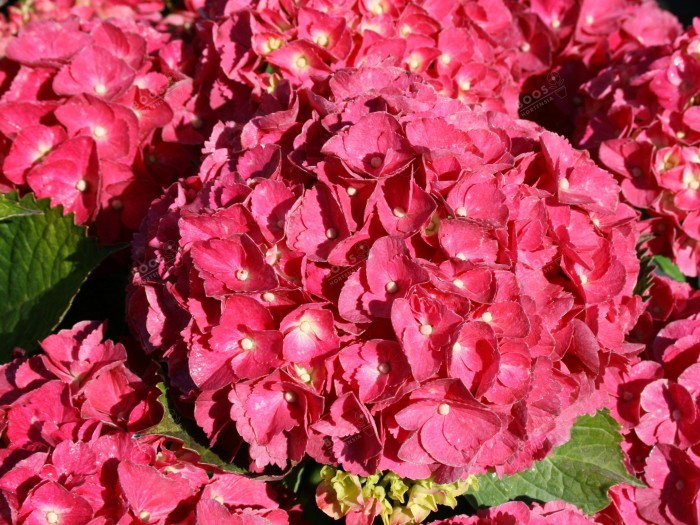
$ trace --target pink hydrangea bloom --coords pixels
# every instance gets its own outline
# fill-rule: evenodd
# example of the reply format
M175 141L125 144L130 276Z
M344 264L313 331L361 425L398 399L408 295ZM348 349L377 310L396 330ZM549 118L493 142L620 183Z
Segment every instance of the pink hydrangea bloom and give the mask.
M62 205L66 213L73 212L77 223L91 225L92 232L104 242L126 241L140 223L150 203L175 177L190 174L196 149L178 144L179 158L174 159L159 152L181 139L163 136L166 127L186 134L189 124L175 121L175 110L180 108L170 100L171 92L192 80L187 75L193 73L193 52L180 35L173 36L153 25L161 17L153 10L159 3L123 3L121 11L116 2L96 2L84 9L61 2L54 7L63 14L53 13L46 19L40 14L9 40L2 67L10 72L7 83L0 81L0 156L3 190L33 191L40 198L50 198L52 205ZM127 18L100 20L95 14L112 8ZM154 21L133 16L140 10L156 15ZM41 14L50 2L39 2L34 6Z
M643 227L655 238L647 244L652 252L671 257L685 275L696 277L700 266L700 170L697 161L698 122L696 109L692 101L700 88L700 64L695 51L700 44L699 27L697 20L694 26L667 45L650 45L613 61L597 76L583 86L585 106L579 117L574 142L595 152L601 164L615 173L621 185L623 198L633 206L644 209L649 216Z
M627 362L643 347L624 340L642 310L641 300L632 294L637 278L635 213L618 201L619 188L613 177L559 137L501 114L471 110L399 68L340 69L326 81L296 90L282 82L257 116L245 124L220 122L208 142L199 178L175 184L153 206L133 244L135 268L128 318L147 351L167 361L170 383L195 402L195 419L213 441L222 444L221 432L236 432L226 440L234 454L242 438L253 469L285 468L307 455L364 476L380 468L414 479L453 480L477 471L519 472L566 440L572 420L602 404L602 371L610 358ZM465 416L481 424L464 426Z

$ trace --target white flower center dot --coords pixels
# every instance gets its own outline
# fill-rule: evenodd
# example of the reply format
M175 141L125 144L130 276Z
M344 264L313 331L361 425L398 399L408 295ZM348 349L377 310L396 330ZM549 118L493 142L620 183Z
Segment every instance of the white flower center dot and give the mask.
M460 260L465 261L467 258L465 254L461 252L460 252L456 254L456 258Z
M588 282L588 277L584 274L579 274L579 276L581 284L585 286Z
M235 275L238 280L243 281L247 280L249 277L249 272L245 269L240 269L238 270L237 270Z
M262 297L264 301L268 302L272 302L275 301L276 297L274 293L270 292L265 292Z
M289 403L293 403L297 401L298 397L296 393L292 391L286 391L284 394L284 399Z
M328 35L324 34L320 34L315 38L315 42L320 46L323 47L327 47L330 43Z
M465 207L460 207L455 210L456 215L462 217L466 217L467 215L467 211Z
M554 29L558 29L561 25L561 21L558 19L553 19L551 23L551 24Z
M295 61L295 65L298 69L302 69L307 67L309 62L307 58L304 55L297 57Z
M242 349L248 351L253 349L255 345L253 339L249 337L245 337L240 341L240 345Z
M469 81L464 81L460 82L459 86L462 91L469 91L471 88L471 82Z
M46 522L50 524L57 524L59 520L59 515L54 511L50 511L46 513Z
M224 498L220 495L218 495L213 498L213 499L219 503L222 504L224 503Z
M100 139L105 137L107 134L107 130L105 127L101 126L98 125L93 128L93 135L96 139Z
M337 230L334 228L330 228L326 230L326 237L331 240L337 238L338 234Z
M307 334L311 333L313 330L312 324L308 321L304 321L300 323L299 328L302 333Z
M560 180L559 184L559 188L564 191L568 190L570 186L570 184L568 180L564 178Z
M481 317L482 321L488 323L492 322L493 320L493 315L489 312L485 312Z
M148 523L148 522L150 519L150 512L146 511L142 511L139 515L139 519L144 523Z
M353 187L348 187L347 190L346 189L348 195L352 197L353 196L357 194L357 189Z
M585 20L586 24L590 26L593 25L594 21L595 21L593 16L589 14L590 15L586 15Z
M385 289L387 293L394 294L398 292L399 288L398 284L394 281L390 281L385 285Z
M460 289L464 287L464 283L461 279L457 278L453 280L453 285Z
M521 51L524 53L528 53L531 49L531 47L529 43L526 42L521 45Z
M429 324L422 324L419 329L420 333L425 336L430 336L433 332L433 327Z
M402 218L406 216L406 210L405 210L401 207L395 207L392 212L394 216L398 218Z
M438 413L441 415L445 416L449 414L450 410L450 405L446 403L441 403L438 407Z
M457 352L461 351L463 347L462 346L459 342L455 342L452 348L453 352Z
M445 53L443 53L440 57L440 61L442 64L447 65L451 62L451 58L449 54Z
M378 365L377 370L382 374L387 374L391 371L391 367L390 363L386 362L383 362Z
M106 94L107 90L107 87L105 86L106 85L101 83L96 85L95 84L94 90L98 95L102 95Z
M88 182L84 179L80 179L76 184L75 188L81 193L87 191L88 187Z

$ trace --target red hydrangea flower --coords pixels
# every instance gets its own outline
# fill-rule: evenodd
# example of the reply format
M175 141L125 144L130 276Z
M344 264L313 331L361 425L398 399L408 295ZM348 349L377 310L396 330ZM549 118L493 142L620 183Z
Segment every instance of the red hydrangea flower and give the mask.
M37 3L37 20L28 24L8 41L4 67L15 70L10 83L0 82L0 156L5 190L31 191L74 214L77 223L92 226L92 232L105 242L127 240L143 218L149 203L178 175L191 174L196 149L178 145L181 158L171 159L157 151L172 142L182 142L179 137L167 137L162 133L168 125L175 132L185 134L189 125L175 122L175 110L181 109L168 98L171 92L189 81L187 75L193 73L191 50L183 43L182 35L172 36L147 20L118 18L102 21L97 17L121 2L97 2L88 12L64 3L57 5L54 19L42 20L49 1ZM156 2L122 7L121 14L135 16L138 11L154 14Z
M641 299L632 295L638 277L636 214L618 200L619 188L613 177L559 137L503 115L468 109L400 68L343 69L311 87L277 86L257 116L246 124L220 123L209 140L199 177L175 184L154 204L133 244L135 267L129 301L129 320L146 348L167 363L171 384L194 402L194 417L213 442L222 443L222 432L241 437L253 471L288 467L307 455L360 475L388 469L403 477L452 481L472 472L518 472L565 440L574 417L602 404L602 371L610 360L629 362L644 346L624 341L642 310ZM248 24L248 15L232 14L229 20ZM237 60L254 60L234 45Z
M123 345L103 340L105 326L92 322L81 322L71 329L58 332L41 342L43 353L31 358L18 358L0 368L0 413L8 419L0 428L0 436L6 444L0 455L0 519L5 523L92 525L122 523L197 523L215 525L230 523L257 525L290 525L290 514L280 506L287 499L284 493L263 482L220 471L216 467L200 464L198 455L182 447L182 443L171 438L134 433L152 427L163 416L163 407L156 401L160 391L153 386L153 370L142 370L141 375L150 381L142 380L125 367L126 351Z
M624 199L633 206L644 209L648 217L641 226L655 238L647 243L651 251L671 258L686 275L697 277L700 264L700 171L697 161L698 131L697 112L692 100L700 91L700 64L694 50L700 43L700 26L696 20L695 25L668 45L650 45L630 54L620 56L581 88L585 104L577 122L575 142L596 154L601 164L612 171L620 182Z

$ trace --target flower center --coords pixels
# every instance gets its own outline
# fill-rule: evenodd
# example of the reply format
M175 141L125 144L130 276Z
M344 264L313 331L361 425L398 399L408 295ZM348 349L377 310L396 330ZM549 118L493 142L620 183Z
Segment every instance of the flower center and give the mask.
M579 277L580 281L582 286L585 286L588 282L588 278L585 274L581 273L580 272Z
M559 184L559 188L564 191L568 190L570 186L570 184L568 180L564 178L560 180Z
M262 297L264 301L268 302L272 302L275 301L276 297L274 293L270 292L265 292Z
M461 351L463 347L462 346L459 342L455 342L452 348L453 352L459 352Z
M453 285L460 289L464 287L464 284L462 280L458 278L457 278L453 280Z
M240 269L238 270L237 270L235 275L238 280L243 281L247 280L249 277L249 272L245 269Z
M88 183L85 179L81 179L79 180L78 180L75 186L76 190L82 193L88 190Z
M389 362L383 362L378 365L377 370L382 374L388 374L391 370L391 366Z
M284 399L289 403L294 403L297 401L298 397L296 393L292 391L285 391L284 395Z
M467 80L459 83L459 86L462 91L469 91L471 88L471 82L468 80Z
M392 294L394 294L398 292L399 288L398 284L394 281L390 281L385 285L385 289L387 293Z
M554 29L556 29L560 28L561 24L561 22L560 20L555 18L555 19L552 20L551 24Z
M57 524L59 521L59 515L54 511L50 511L45 514L46 521L47 523L52 524Z
M456 215L462 217L466 217L467 215L467 211L465 207L460 207L455 210Z
M302 55L298 57L297 57L295 61L295 65L297 69L302 69L306 68L309 64L308 58Z
M526 42L521 45L521 51L524 53L528 53L531 49L531 47L529 43Z
M150 519L150 512L146 511L142 511L139 515L139 519L144 523L148 523Z
M322 33L316 36L315 41L318 45L322 47L326 47L329 45L330 41L328 35Z
M93 128L93 134L94 138L98 139L102 139L103 138L107 135L107 130L105 127L101 126L98 125Z
M593 16L589 14L590 15L586 15L585 19L585 23L590 26L593 25L595 20Z
M420 333L424 336L430 336L433 332L433 327L429 324L422 324L419 329Z
M377 156L373 156L370 160L370 166L375 169L380 167L382 164L382 157L379 155L375 155Z
M338 234L337 230L334 228L328 228L326 232L326 237L331 240L337 238Z
M313 327L311 322L307 321L304 321L300 323L299 328L301 332L305 334L309 334L313 332Z
M243 350L249 351L253 349L255 345L253 339L249 337L246 337L241 340L239 344Z
M481 320L484 322L489 323L493 321L493 316L490 312L486 312L481 316Z
M348 195L352 197L353 196L357 194L357 189L353 187L348 187L347 190L346 189Z
M103 84L101 83L94 86L94 90L98 95L102 95L106 94L107 90L107 87Z
M392 212L395 217L400 218L404 218L406 215L406 210L401 207L395 207Z
M456 258L463 261L467 260L467 258L465 254L461 252L460 252L456 254Z
M215 495L213 499L219 503L222 504L224 504L224 498L220 495Z
M446 403L441 403L438 407L438 413L441 415L445 416L449 414L450 410L450 405Z
M451 58L449 54L445 53L443 53L440 57L440 61L442 64L447 65L451 62Z

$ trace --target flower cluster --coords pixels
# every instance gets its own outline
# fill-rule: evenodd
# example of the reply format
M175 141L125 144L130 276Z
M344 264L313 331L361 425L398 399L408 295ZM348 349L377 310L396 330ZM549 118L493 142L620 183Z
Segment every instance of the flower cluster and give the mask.
M163 408L157 401L158 390L125 367L126 351L124 345L103 341L104 325L84 322L46 338L41 344L44 353L31 358L19 358L0 368L0 434L7 442L0 454L0 516L4 523L98 525L117 523L196 523L200 525L235 523L247 525L290 525L287 512L279 508L273 488L260 481L251 480L235 474L218 473L213 476L198 464L198 456L176 445L168 438L156 436L137 437L134 431L151 427L162 415ZM140 377L154 376L142 370Z
M217 124L198 179L176 184L152 208L133 244L135 268L128 318L145 346L166 360L172 384L195 402L195 419L215 443L234 431L247 443L253 469L283 468L308 456L364 477L386 469L406 478L449 482L484 470L520 471L565 439L573 418L598 406L601 371L612 355L633 354L643 347L624 341L641 311L641 299L632 293L637 277L635 213L619 201L615 179L558 136L498 114L470 110L400 69L367 67L340 71L311 89L289 90L282 84L265 105L271 111L244 124Z
M41 198L50 197L53 205L63 205L65 212L74 212L76 223L91 225L96 235L104 242L127 240L140 223L151 201L177 177L196 171L197 148L189 147L183 136L200 124L181 109L181 99L188 97L192 80L186 73L193 69L195 58L188 44L145 22L123 18L107 21L69 17L61 21L47 20L31 23L7 43L6 57L0 64L0 159L2 166L0 189L32 190Z
M624 56L604 69L600 74L582 88L586 104L577 124L576 141L580 146L595 151L600 163L618 176L625 202L646 211L647 217L643 224L646 231L654 237L648 244L652 252L671 257L686 275L697 276L700 268L700 158L698 152L700 123L695 122L697 97L700 92L700 24L696 19L695 26L670 45L649 47Z
M659 279L654 287L654 302L649 305L647 315L658 321L666 320L662 327L648 343L648 349L651 359L641 360L624 373L610 373L606 379L611 397L610 408L625 430L625 441L623 445L631 470L640 475L649 487L637 489L623 484L612 489L613 505L604 513L615 523L660 523L689 524L698 522L697 502L700 491L700 460L697 453L700 442L700 318L698 307L700 300L700 292L687 286Z
M416 481L404 480L392 472L384 473L380 472L368 477L361 477L326 466L321 469L322 480L317 489L316 498L317 506L328 515L336 519L347 517L347 523L355 525L373 525L375 518L381 518L384 525L412 525L422 523L430 513L438 510L438 506L456 507L458 503L457 498L476 485L476 480L473 476L461 481L447 484L438 484L429 479Z

